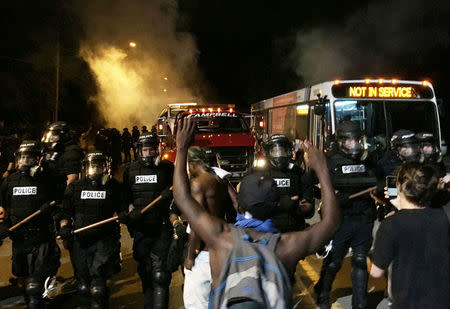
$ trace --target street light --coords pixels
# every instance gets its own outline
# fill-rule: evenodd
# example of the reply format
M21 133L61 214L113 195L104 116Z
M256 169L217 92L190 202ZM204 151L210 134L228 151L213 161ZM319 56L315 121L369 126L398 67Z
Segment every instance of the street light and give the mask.
M129 44L130 47L135 48L136 47L136 43L132 41L130 41Z

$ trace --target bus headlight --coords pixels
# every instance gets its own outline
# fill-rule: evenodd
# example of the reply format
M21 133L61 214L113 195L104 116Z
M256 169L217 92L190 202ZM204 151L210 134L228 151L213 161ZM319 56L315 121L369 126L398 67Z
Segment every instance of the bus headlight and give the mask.
M266 164L266 159L262 158L261 159L257 159L255 160L253 165L254 167L263 168Z

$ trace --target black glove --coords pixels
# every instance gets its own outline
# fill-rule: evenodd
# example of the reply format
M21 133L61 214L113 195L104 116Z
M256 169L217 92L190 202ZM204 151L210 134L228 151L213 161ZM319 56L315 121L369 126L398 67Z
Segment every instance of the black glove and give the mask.
M47 214L51 212L52 211L52 207L54 207L48 202L44 203L40 208L41 215L42 214Z
M291 211L296 210L296 209L299 205L299 201L297 200L292 200L290 196L288 195L282 195L280 198L279 203L281 210L286 211Z
M180 222L174 225L174 231L177 237L177 239L180 239L185 238L186 234L187 236L186 230L186 226L180 221Z
M7 237L8 237L10 233L8 229L9 229L6 225L2 224L0 226L0 241L1 241Z
M172 199L173 196L172 192L173 191L168 188L167 188L163 190L160 195L161 195L162 199L162 200L171 199Z
M68 225L64 225L64 226L60 228L60 235L61 239L66 240L72 237L73 234L71 233L73 232L71 227Z
M351 195L345 192L339 191L336 194L336 199L338 203L339 206L345 208L347 203L350 200L349 197Z
M136 209L135 209L128 213L129 220L129 224L133 225L138 223L142 218L143 216L140 210Z
M126 224L130 223L129 222L129 217L127 212L123 211L123 212L118 213L118 219L119 223Z

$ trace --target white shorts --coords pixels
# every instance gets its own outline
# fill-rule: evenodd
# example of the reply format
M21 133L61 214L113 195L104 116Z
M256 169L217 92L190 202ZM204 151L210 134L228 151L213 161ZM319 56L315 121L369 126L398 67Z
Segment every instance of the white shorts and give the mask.
M209 259L209 252L205 251L201 251L197 257L196 257L194 265L191 270L184 268L185 275L183 296L184 306L187 309L207 309L208 307L209 299L211 291L211 284L212 282Z

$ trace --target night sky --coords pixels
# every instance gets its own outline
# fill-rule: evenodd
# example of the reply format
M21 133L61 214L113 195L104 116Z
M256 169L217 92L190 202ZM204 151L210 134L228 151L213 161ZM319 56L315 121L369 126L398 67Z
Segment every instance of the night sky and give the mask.
M138 37L159 37L156 46L162 46L160 52L165 54L173 46L176 63L172 67L180 67L180 60L189 61L189 70L179 70L193 94L215 102L236 104L242 111L248 111L251 103L326 80L377 77L421 80L426 79L432 82L439 98L443 99L448 120L450 96L448 70L450 66L450 1L287 1L182 0L162 1L107 1L44 0L40 1L4 1L1 5L0 92L0 121L38 127L52 118L55 98L55 64L57 39L61 43L60 82L60 119L85 126L100 119L97 106L90 98L96 95L100 87L91 67L79 54L81 42L96 40L118 45L120 35L134 34ZM183 45L175 46L173 42L186 38L192 51L188 58L182 55ZM122 11L135 19L118 18ZM172 38L170 44L163 41L166 35ZM449 131L443 123L442 131ZM158 15L153 15L152 10L158 10ZM124 6L134 6L128 11ZM189 79L195 75L195 81Z

